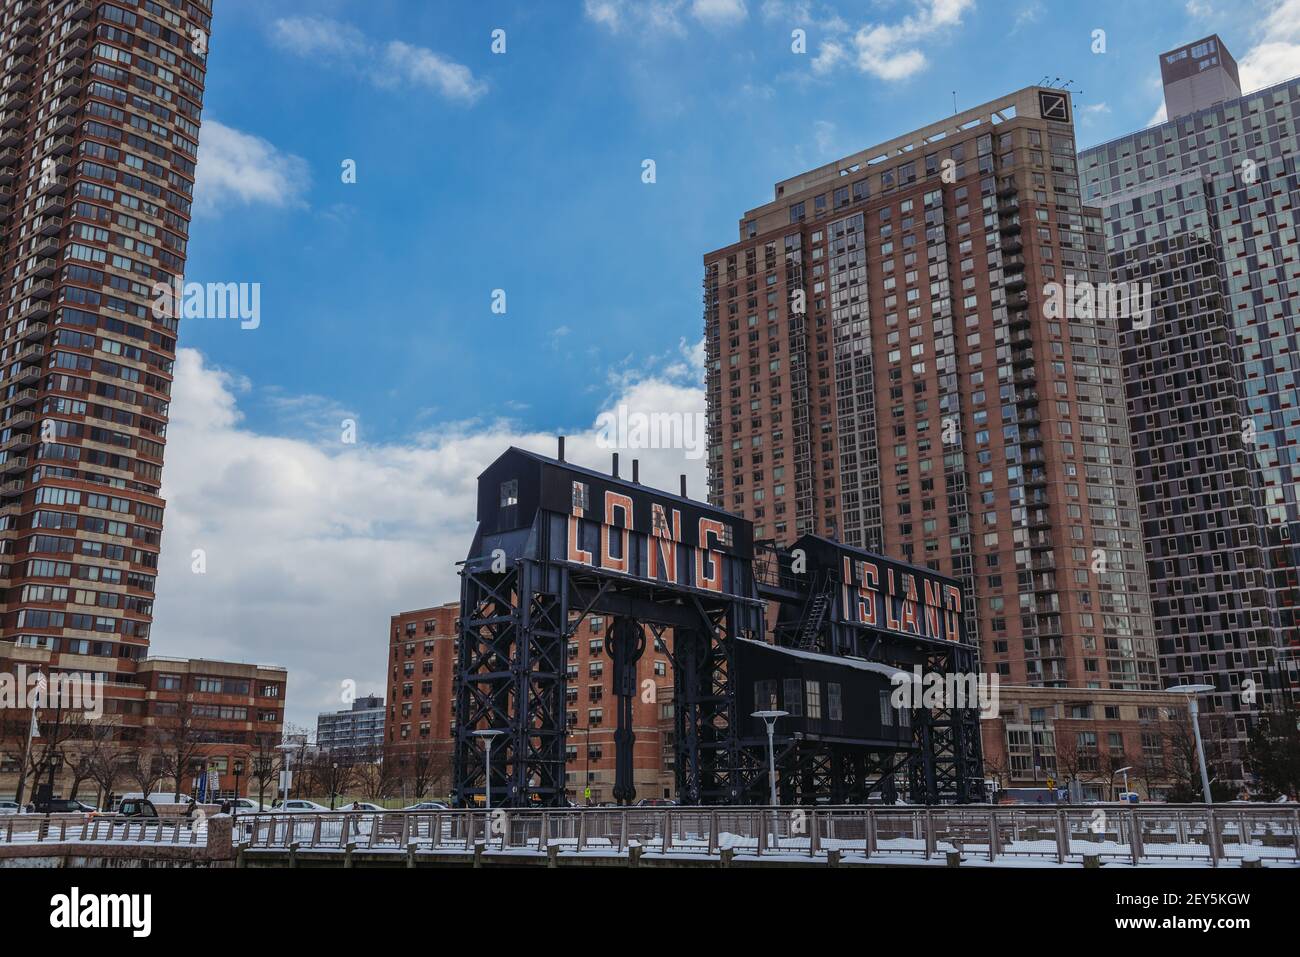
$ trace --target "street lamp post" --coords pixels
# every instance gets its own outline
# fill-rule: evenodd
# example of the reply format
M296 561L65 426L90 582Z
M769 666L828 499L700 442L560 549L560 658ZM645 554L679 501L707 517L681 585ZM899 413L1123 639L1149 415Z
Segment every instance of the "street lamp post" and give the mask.
M585 736L584 741L584 747L586 751L586 756L584 776L583 798L586 805L590 805L590 801L587 795L589 790L590 778L590 727L574 727L569 730L571 735L579 732L583 732Z
M332 762L332 771L330 783L331 787L331 803L330 807L331 811L335 810L336 799L339 781L338 776L338 762Z
M1203 743L1198 717L1198 696L1215 691L1215 686L1208 684L1187 684L1165 689L1171 692L1183 694L1187 696L1191 721L1193 726L1203 792L1204 803L1208 805L1213 803L1212 799Z
M776 720L788 716L788 712L777 710L755 711L751 716L763 720L766 726L768 747L770 798L770 806L775 807L779 805L776 787L774 749L774 731Z
M1128 772L1133 769L1130 765L1116 770L1116 772L1124 775L1124 791L1125 795L1130 794Z
M233 771L235 779L234 798L231 804L231 808L232 820L237 817L238 801L240 798L240 779L244 771L244 764L242 760L236 760L233 765Z
M494 739L505 732L499 729L485 729L472 732L474 736L484 739L485 745L485 810L491 810L491 752Z

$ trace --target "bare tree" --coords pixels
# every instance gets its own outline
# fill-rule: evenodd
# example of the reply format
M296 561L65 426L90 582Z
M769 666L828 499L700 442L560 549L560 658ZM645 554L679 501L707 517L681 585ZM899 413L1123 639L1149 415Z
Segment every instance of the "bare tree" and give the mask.
M173 782L174 798L179 801L184 776L189 773L202 754L203 746L192 703L186 695L177 704L177 711L174 717L165 717L158 728L158 749L161 756L164 776Z
M1100 752L1097 775L1105 782L1106 788L1105 800L1113 800L1116 792L1116 780L1122 778L1121 770L1125 769L1134 770L1137 766L1137 761L1126 751L1115 753L1108 748Z
M137 785L143 795L147 796L157 791L164 777L165 763L161 745L156 729L149 729L139 746L128 753L127 759L123 763L126 777Z
M105 717L91 724L90 732L80 759L85 763L88 776L99 788L97 806L106 807L110 804L119 781L127 776L127 768L124 762L127 752L121 737L121 729L116 719Z
M277 747L278 742L272 734L256 734L253 749L249 756L251 762L250 775L257 782L259 807L265 805L267 786L278 779L282 754Z

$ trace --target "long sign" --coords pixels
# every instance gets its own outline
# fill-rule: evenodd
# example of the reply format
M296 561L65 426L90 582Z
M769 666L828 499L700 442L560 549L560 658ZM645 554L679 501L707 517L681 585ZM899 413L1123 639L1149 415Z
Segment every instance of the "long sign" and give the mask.
M749 570L752 557L752 527L745 520L694 502L617 481L604 482L585 473L548 469L542 507L552 514L552 543L556 542L557 520L562 520L562 548L551 547L555 558L642 580L749 597ZM563 503L558 493L563 479Z

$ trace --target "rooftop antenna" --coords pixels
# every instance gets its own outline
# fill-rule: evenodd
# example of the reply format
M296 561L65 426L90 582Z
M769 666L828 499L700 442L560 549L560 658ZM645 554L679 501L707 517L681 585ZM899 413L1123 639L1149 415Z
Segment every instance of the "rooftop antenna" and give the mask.
M615 478L619 478L619 453L614 452L612 456L612 476Z
M566 438L563 434L558 437L558 459L561 463L565 461L565 446Z
M959 112L958 108L957 99L957 94L954 89L953 94L954 116Z
M687 476L684 474L680 474L680 498L688 498L687 489Z
M639 477L639 459L633 459L632 466L632 480L633 484L640 484Z

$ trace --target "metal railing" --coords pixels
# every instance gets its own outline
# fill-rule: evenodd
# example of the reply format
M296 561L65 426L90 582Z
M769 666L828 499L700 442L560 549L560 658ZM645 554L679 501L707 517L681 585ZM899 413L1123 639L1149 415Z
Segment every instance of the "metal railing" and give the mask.
M43 815L23 814L0 816L0 846L25 844L94 843L185 845L202 847L207 845L207 829L201 817L190 823L180 819L123 819L110 816Z
M584 854L603 856L653 855L713 858L741 856L766 859L910 862L947 861L952 853L969 862L1026 859L1058 864L1080 864L1093 857L1099 862L1207 864L1213 866L1251 861L1279 865L1300 865L1300 810L1294 806L1237 808L1232 806L1168 805L1116 805L1059 807L974 806L933 808L867 807L813 808L614 808L551 810L483 810L281 813L239 815L234 838L248 851L372 851L450 853L499 853L519 855Z

